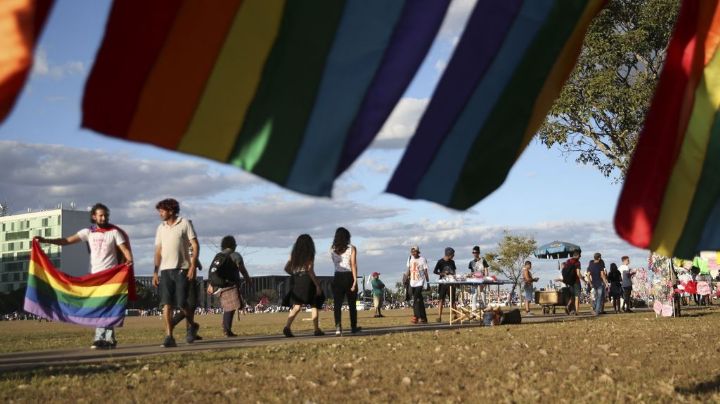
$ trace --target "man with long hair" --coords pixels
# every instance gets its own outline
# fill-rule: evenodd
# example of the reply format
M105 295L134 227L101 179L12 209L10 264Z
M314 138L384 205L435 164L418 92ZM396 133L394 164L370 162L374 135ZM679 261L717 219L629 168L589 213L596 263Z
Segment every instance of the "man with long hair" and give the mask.
M193 322L194 310L188 304L188 286L193 284L196 276L197 261L200 251L195 231L190 221L179 216L180 209L179 204L175 199L165 199L157 203L156 208L162 221L156 232L155 247L153 285L159 288L160 302L163 307L163 313L166 335L161 346L167 348L177 346L173 334L173 325L172 320L174 307L180 307L185 313L188 325L186 336L186 340L189 344L195 341L198 329L197 325Z
M90 252L90 272L95 273L112 268L119 264L120 259L124 259L125 264L132 266L133 260L127 235L123 230L109 222L110 210L103 203L96 203L90 210L91 227L80 230L75 234L65 238L47 239L43 237L35 237L38 242L63 246L83 242L87 242ZM97 327L95 333L95 339L91 346L92 349L100 349L115 348L117 344L114 327Z

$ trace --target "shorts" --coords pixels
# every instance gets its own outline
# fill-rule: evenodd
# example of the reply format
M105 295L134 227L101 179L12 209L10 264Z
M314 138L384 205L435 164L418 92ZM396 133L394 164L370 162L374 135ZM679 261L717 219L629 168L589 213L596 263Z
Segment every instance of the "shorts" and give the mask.
M578 282L573 285L574 286L569 287L570 293L573 298L577 298L581 296L582 292L582 290L580 282Z
M173 269L160 270L159 291L161 305L169 305L175 307L187 307L188 287L187 270Z
M379 308L382 306L383 300L383 296L381 295L377 295L379 296L373 296L373 305L375 308Z
M449 298L450 290L452 286L450 285L440 283L438 287L438 297L440 300L444 300L447 298ZM457 302L457 288L453 288L453 294L452 298L453 302Z
M525 300L529 302L533 302L534 300L534 289L532 285L524 285L523 288Z

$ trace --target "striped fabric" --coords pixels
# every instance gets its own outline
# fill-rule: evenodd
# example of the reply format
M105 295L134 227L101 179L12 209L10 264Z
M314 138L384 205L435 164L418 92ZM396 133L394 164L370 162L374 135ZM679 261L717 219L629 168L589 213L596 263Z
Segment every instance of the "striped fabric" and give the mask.
M478 2L469 18L466 28L407 149L386 190L411 199L425 199L458 209L467 209L492 192L502 184L512 166L534 135L574 65L586 31L592 19L603 6L604 1L507 0L500 2Z
M411 81L435 38L450 0L387 1L383 0L231 0L210 3L197 0L158 0L150 2L116 1L113 6L102 45L89 78L83 102L83 126L108 135L151 144L230 163L293 190L315 195L330 195L335 177L349 166L371 142Z
M720 242L720 130L720 52L717 52L720 39L720 8L718 0L697 1L685 0L682 5L674 33L669 45L665 65L630 167L628 171L615 215L615 226L619 235L633 245L650 249L662 255L691 258L700 250L716 250Z
M19 93L30 71L32 63L33 50L52 6L54 0L2 0L0 4L0 123L4 120L10 112Z
M128 299L135 300L134 276L131 268L123 264L104 271L80 277L73 277L57 270L43 252L37 241L33 241L24 307L25 311L48 319L94 327L107 327L122 326Z

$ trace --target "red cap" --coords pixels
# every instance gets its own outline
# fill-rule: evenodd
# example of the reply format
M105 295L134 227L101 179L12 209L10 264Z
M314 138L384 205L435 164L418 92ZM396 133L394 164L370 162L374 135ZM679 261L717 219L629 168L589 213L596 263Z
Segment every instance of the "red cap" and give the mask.
M374 272L370 275L373 277L379 276L381 274L377 272Z

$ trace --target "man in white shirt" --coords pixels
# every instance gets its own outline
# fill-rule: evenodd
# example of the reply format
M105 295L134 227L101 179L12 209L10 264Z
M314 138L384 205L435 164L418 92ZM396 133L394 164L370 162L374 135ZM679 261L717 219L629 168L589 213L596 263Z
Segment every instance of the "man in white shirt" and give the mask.
M618 268L621 274L622 278L623 299L623 303L622 310L625 312L632 313L631 307L632 307L631 295L632 291L632 278L636 273L636 271L630 269L629 266L630 261L628 256L624 256L620 259L622 260L622 265Z
M174 199L164 199L155 206L162 221L158 227L155 242L155 264L153 278L153 284L159 288L160 302L163 308L166 336L161 346L167 348L177 346L172 333L174 327L172 321L174 307L180 307L184 311L187 323L186 342L191 343L195 341L198 329L197 324L193 322L194 310L188 305L188 287L194 284L199 253L199 244L192 223L187 219L179 216L180 207L178 202Z
M425 284L429 282L428 267L426 259L420 256L420 251L418 246L411 247L411 256L407 263L407 274L409 279L413 302L414 315L410 321L414 324L421 323L426 325L427 319L424 300L422 293Z
M90 257L90 273L97 273L114 267L119 264L118 255L119 250L127 265L132 266L133 259L127 236L123 230L109 223L110 210L103 203L96 203L91 209L90 213L91 227L80 230L75 234L66 238L48 239L41 237L36 237L38 242L64 246L81 242L85 242L89 245ZM91 346L92 349L98 349L115 348L117 344L113 327L104 328L98 326L95 333L95 339Z

